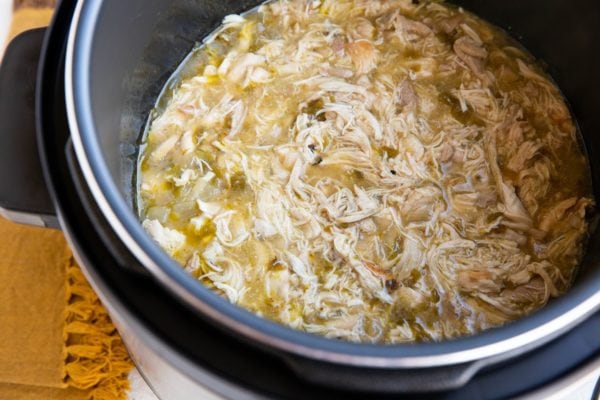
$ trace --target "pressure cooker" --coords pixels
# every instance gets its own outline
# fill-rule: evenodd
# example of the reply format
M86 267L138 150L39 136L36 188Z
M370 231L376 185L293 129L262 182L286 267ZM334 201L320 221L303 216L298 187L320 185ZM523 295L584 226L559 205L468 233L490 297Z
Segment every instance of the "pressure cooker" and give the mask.
M3 215L17 222L63 230L77 259L113 319L140 372L161 399L207 398L208 394L232 399L251 398L412 398L417 394L427 398L501 398L525 395L545 396L597 379L600 368L600 232L591 233L584 260L572 289L539 311L516 322L472 336L447 341L392 345L360 344L324 338L269 322L224 300L190 276L145 234L133 209L134 179L140 136L156 100L165 83L191 49L219 25L224 16L253 8L258 1L210 0L62 0L49 28L29 31L15 38L7 49L0 72L0 205ZM579 126L591 165L594 190L597 198L600 174L600 82L597 71L600 66L600 4L593 0L524 0L517 2L466 0L453 2L505 29L543 62L569 101Z

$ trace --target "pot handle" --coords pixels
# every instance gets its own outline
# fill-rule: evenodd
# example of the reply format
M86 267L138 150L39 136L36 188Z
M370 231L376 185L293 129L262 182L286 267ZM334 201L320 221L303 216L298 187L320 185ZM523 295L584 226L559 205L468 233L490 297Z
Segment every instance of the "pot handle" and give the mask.
M376 391L382 394L410 394L447 391L460 388L469 382L474 375L486 365L485 360L442 367L404 369L362 368L324 363L318 363L312 360L294 357L286 357L285 361L300 378L312 383L322 386L346 390L354 392L371 392Z
M0 215L14 222L44 227L59 228L58 219L44 179L37 146L36 131L35 99L38 65L45 34L45 27L23 32L10 42L0 66Z

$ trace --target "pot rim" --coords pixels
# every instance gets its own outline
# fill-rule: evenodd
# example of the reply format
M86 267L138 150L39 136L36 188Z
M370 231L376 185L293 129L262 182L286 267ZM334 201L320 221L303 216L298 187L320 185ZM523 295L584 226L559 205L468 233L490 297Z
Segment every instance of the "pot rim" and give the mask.
M90 93L91 57L96 28L103 2L94 0L78 1L69 32L65 68L65 90L68 122L76 156L91 193L99 208L118 236L139 262L165 287L183 302L219 324L253 342L306 358L338 364L360 367L385 368L421 368L447 366L494 358L505 358L528 351L549 341L575 325L600 308L600 279L590 279L575 286L565 295L533 314L512 323L471 336L440 342L382 345L339 341L296 330L264 319L222 298L189 275L146 234L131 208L122 196L110 173L101 151L94 123Z

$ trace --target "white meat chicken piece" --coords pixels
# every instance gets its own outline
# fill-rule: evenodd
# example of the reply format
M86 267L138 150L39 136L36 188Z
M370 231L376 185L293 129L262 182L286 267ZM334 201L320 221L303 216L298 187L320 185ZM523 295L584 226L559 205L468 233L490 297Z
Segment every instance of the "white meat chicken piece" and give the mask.
M346 44L346 50L354 64L358 73L361 74L365 74L376 68L376 58L377 56L375 48L371 42L367 40L362 39Z
M176 230L164 227L158 220L145 220L142 225L148 234L169 254L173 254L183 246L186 240L186 236Z

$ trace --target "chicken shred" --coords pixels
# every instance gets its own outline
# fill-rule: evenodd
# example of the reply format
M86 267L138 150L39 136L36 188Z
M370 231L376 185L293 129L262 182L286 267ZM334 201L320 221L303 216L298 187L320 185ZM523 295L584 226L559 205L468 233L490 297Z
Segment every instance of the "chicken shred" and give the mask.
M472 334L520 318L568 290L584 251L593 201L585 157L577 143L576 128L560 91L526 51L500 30L465 11L439 1L383 0L281 0L269 2L246 14L226 17L221 27L190 55L170 85L174 88L153 115L141 153L138 198L141 221L151 237L195 277L231 301L262 316L307 332L350 341L395 343L443 339Z

